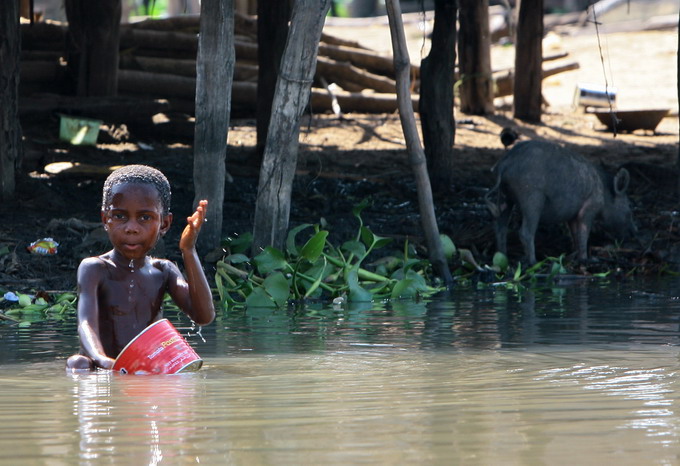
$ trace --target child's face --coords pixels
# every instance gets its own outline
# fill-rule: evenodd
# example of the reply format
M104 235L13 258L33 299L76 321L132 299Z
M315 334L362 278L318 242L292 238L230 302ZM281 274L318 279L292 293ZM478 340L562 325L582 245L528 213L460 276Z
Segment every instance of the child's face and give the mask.
M169 229L172 219L172 214L163 216L160 198L157 190L153 185L137 183L123 183L113 187L112 192L111 202L101 214L102 220L114 249L130 260L143 258L156 244L161 234L165 234Z

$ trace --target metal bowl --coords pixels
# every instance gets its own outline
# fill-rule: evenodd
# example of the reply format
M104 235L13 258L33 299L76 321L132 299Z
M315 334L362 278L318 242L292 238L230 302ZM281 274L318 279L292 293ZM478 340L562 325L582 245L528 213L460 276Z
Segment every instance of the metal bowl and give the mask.
M638 129L654 131L662 119L668 114L670 109L655 109L653 110L644 110L614 111L613 113L609 111L595 111L593 112L600 122L606 126L610 131L614 131L614 121L616 121L616 131L626 131L631 132Z

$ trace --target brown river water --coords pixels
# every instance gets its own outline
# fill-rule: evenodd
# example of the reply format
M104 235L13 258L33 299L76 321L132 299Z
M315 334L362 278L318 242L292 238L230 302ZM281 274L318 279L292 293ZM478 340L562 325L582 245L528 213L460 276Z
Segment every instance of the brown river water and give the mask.
M73 322L35 324L28 328L0 327L0 446L3 464L276 464L537 464L680 464L680 324L677 279L651 283L578 282L528 293L499 287L454 291L451 295L419 302L396 302L337 309L319 305L300 310L251 309L246 312L221 313L216 322L198 332L170 312L166 313L206 361L200 372L169 376L131 376L105 372L71 375L63 371L64 358L77 347Z

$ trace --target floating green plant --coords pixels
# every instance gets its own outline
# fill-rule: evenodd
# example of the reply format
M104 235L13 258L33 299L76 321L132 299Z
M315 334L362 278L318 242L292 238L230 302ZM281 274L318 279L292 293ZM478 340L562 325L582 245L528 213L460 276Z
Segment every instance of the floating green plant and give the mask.
M310 299L323 299L356 302L367 302L384 299L411 298L426 296L442 290L432 275L430 262L418 257L409 243L405 242L402 254L384 256L368 265L367 260L371 254L391 243L392 239L375 234L362 222L361 211L368 205L365 201L354 208L352 212L359 224L356 236L338 247L328 241L329 232L318 225L304 224L293 228L288 234L284 251L269 246L251 258L245 255L252 241L252 236L247 234L225 240L224 246L226 254L217 264L216 283L221 303L227 308L248 307L283 307L292 301L302 301ZM447 238L447 250L455 249L451 240Z

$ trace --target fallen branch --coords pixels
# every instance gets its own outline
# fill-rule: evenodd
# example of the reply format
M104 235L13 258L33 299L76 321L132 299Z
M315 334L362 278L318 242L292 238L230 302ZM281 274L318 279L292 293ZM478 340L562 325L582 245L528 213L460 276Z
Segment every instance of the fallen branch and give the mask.
M494 82L494 97L501 97L508 96L513 94L514 78L515 74L511 71L508 71L498 74L493 78ZM579 64L575 62L571 62L566 64L558 65L548 68L543 68L542 79L564 72L579 69Z
M393 78L395 76L392 57L378 55L376 53L344 46L337 46L322 43L319 47L319 56L325 56L338 61L349 62L370 72L386 76ZM419 67L411 64L410 75L417 77L419 76Z
M19 116L24 117L35 117L58 113L82 115L101 119L106 118L112 121L149 118L154 114L168 110L169 106L168 101L160 99L146 99L123 97L80 97L51 94L41 94L30 97L21 97L19 107Z
M318 56L317 63L316 73L324 78L329 82L335 82L344 88L350 90L344 83L350 83L354 84L354 89L358 90L369 89L373 89L379 92L392 93L396 93L396 84L394 80L383 76L377 75L356 67L348 62L341 62L324 57Z

